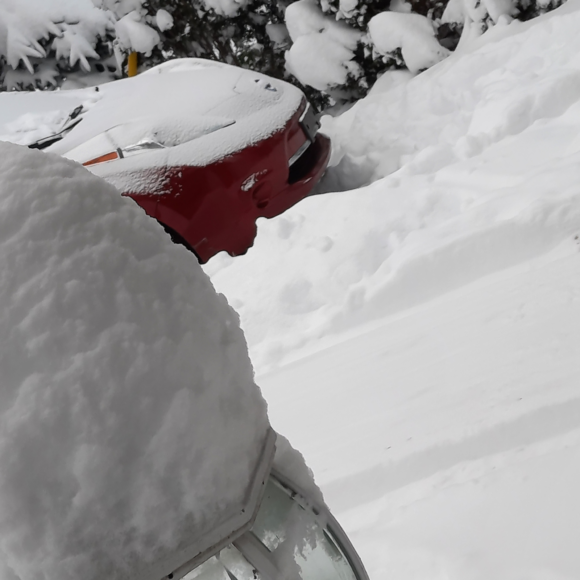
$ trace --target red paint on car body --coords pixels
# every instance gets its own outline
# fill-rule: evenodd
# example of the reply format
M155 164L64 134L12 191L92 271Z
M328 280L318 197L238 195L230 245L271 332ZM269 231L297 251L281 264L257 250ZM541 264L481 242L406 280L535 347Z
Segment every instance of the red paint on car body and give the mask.
M253 244L257 232L256 221L259 217L270 218L279 215L307 196L323 174L330 156L330 140L320 133L290 171L289 160L308 139L299 122L302 106L282 130L263 140L215 163L203 167L187 166L166 168L157 183L163 183L163 190L148 194L128 192L123 193L132 198L151 216L178 234L204 263L221 250L233 256L244 254Z

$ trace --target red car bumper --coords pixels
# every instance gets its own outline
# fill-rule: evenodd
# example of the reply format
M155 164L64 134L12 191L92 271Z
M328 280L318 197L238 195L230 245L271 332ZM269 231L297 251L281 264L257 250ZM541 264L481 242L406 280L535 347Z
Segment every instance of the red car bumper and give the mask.
M152 217L156 218L176 237L192 249L203 264L218 252L225 251L233 256L244 254L253 244L257 232L256 221L259 217L270 218L279 215L308 195L324 173L330 156L330 140L319 133L300 158L290 166L289 161L307 138L299 122L299 110L283 130L260 142L208 166L200 167L188 166L167 168L163 173L164 190L147 195L126 192Z

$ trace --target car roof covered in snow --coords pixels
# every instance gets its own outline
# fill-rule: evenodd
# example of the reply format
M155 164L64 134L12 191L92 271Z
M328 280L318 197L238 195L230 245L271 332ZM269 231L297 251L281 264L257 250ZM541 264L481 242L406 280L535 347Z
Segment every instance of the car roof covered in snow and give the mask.
M252 500L252 483L267 466L272 444L265 403L256 384L237 315L212 285L190 253L174 244L136 204L74 162L12 144L0 143L0 354L0 579L90 580L162 577L247 521L244 511Z

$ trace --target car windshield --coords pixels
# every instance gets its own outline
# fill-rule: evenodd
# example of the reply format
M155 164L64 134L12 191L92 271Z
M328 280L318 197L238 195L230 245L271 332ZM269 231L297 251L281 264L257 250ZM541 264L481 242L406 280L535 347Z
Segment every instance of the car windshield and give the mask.
M300 580L366 580L366 574L346 536L329 512L310 505L303 495L299 493L286 481L282 482L280 476L273 475L269 478L262 503L251 530L187 575L184 580L275 580L282 577Z

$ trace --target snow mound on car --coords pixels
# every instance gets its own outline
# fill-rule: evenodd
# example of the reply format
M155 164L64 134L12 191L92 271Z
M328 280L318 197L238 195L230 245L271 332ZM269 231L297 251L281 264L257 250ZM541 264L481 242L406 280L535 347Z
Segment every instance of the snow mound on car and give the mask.
M0 579L98 580L126 577L179 548L184 537L202 535L241 501L258 458L268 426L264 400L255 384L245 342L237 317L188 252L176 246L136 204L74 162L0 142L0 437Z

